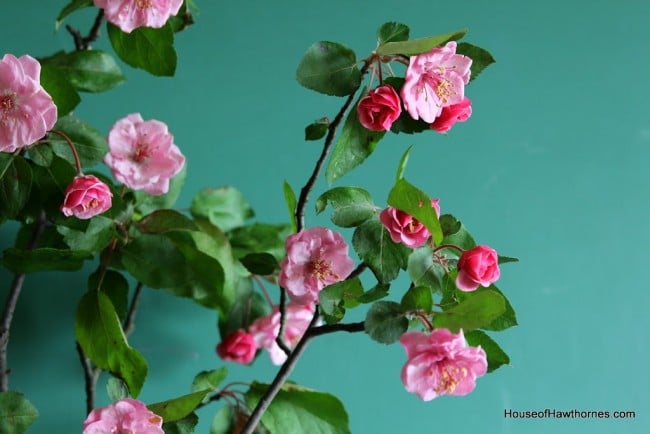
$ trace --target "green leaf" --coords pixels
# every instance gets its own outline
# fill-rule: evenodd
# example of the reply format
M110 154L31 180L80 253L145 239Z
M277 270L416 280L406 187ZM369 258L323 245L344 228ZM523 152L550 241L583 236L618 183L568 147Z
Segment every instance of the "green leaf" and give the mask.
M270 314L269 302L257 292L253 291L252 279L249 277L239 279L236 286L236 292L234 302L226 314L219 317L219 328L220 336L224 338L239 329L247 329L256 319Z
M354 279L346 280L327 286L319 294L320 309L327 323L336 323L343 319L346 307L354 307L357 303L355 299L364 293L359 277Z
M74 271L80 269L83 265L84 260L93 258L89 252L83 251L74 251L66 249L44 248L30 250L26 250L11 248L4 251L2 261L4 266L15 273L26 273L46 271Z
M43 167L48 167L52 163L54 155L52 150L48 143L40 143L32 146L28 149L28 154L34 164Z
M441 221L444 218L447 231L454 232L448 235L446 234L440 244L450 244L458 246L463 249L467 250L476 246L476 242L466 228L460 221L456 220L453 216L449 215L449 217L441 216Z
M189 279L189 265L183 254L176 246L172 240L163 235L150 235L146 234L136 238L121 250L122 256L122 264L130 274L145 285L154 288L170 288L183 286Z
M124 62L133 67L142 69L156 76L173 76L176 70L177 56L173 45L174 41L174 32L169 23L160 28L139 27L130 33L125 33L113 24L107 23L107 32L112 45L116 53Z
M396 22L385 22L378 30L377 35L378 39L378 43L380 46L389 42L399 42L408 40L410 31L409 27L404 24Z
M149 214L156 210L161 209L171 208L175 203L180 194L185 181L187 171L186 169L187 165L184 165L181 171L170 180L170 184L169 191L162 195L151 195L142 191L134 191L133 193L136 199L136 207L139 212L143 214Z
M61 225L57 226L57 231L63 236L66 243L72 250L79 250L91 252L98 252L108 245L116 235L115 224L111 219L101 216L96 216L88 221L87 227L83 230L77 230Z
M198 231L199 229L197 225L190 219L184 215L176 211L169 209L162 209L153 212L144 217L138 222L136 226L140 232L151 234L163 234L172 231Z
M266 252L272 254L279 262L285 255L285 239L291 233L289 226L282 224L255 223L250 225L245 226L235 229L228 234L233 251L233 255L237 258L242 257L249 253L253 253Z
M452 40L457 40L461 38L467 33L467 29L462 29L457 31L439 35L417 39L406 41L401 41L387 42L379 46L375 51L378 55L389 55L400 54L408 56L416 55L427 52L434 48Z
M437 292L441 292L441 285L445 270L438 262L434 262L432 249L427 246L424 246L417 249L409 256L407 270L411 280L415 285L428 287L429 289Z
M23 157L15 154L4 153L0 153L0 222L6 219L13 219L18 216L29 199L32 186L32 179L33 177L31 167Z
M305 141L313 141L318 140L322 138L327 134L330 124L329 119L326 117L318 120L308 125L305 129Z
M239 259L240 261L249 272L253 274L262 276L271 275L280 269L280 265L275 257L269 253L264 252L260 253L250 253Z
M389 344L397 341L408 328L408 319L404 316L404 311L401 305L397 303L388 301L378 301L373 304L367 313L365 320L365 331L372 339L380 343Z
M210 430L210 434L231 434L234 432L234 428L236 413L236 409L228 405L221 407L215 415L212 422Z
M120 320L123 320L126 316L128 308L128 303L129 283L123 275L116 271L110 269L102 271L101 267L88 277L88 290L101 290L108 296Z
M340 401L334 396L329 394L298 387L287 383L278 393L262 417L262 424L273 434L302 434L307 433L330 434L350 434L348 414ZM260 400L269 385L253 383L244 397L250 408L254 408Z
M404 177L404 173L409 159L410 153L412 149L412 145L407 148L407 149L402 156L398 165L398 169L397 169L395 181L397 182L398 181Z
M389 294L390 285L386 284L379 283L369 290L365 292L355 299L360 303L371 303L385 297Z
M321 41L310 46L299 64L295 77L302 86L324 94L338 96L345 96L355 92L361 82L361 73L357 66L356 56L354 51L343 45L335 42Z
M486 68L491 64L496 62L495 60L489 52L484 49L465 42L463 42L458 44L456 53L470 57L472 60L470 81L475 79Z
M395 279L399 273L400 269L405 269L407 264L407 260L410 250L402 244L394 243L391 239L389 234L380 221L376 218L372 218L357 227L353 235L352 244L359 257L367 264L381 283L387 283Z
M356 109L351 109L349 113L340 135L336 142L326 169L326 178L330 184L361 164L371 155L380 139L384 136L385 131L372 131L365 128L359 122Z
M59 118L53 129L61 132L67 135L75 145L77 150L83 167L89 167L101 162L104 157L108 152L108 147L105 138L100 132L84 121L71 115ZM55 154L65 159L71 164L75 164L73 155L68 143L62 138L55 134L50 134L48 140Z
M148 409L160 417L166 422L173 422L184 418L195 410L207 394L211 392L211 389L206 389L201 391L195 392L176 398L148 405Z
M404 295L401 301L401 306L404 311L423 311L427 313L430 313L433 307L433 301L432 292L429 287L421 286L416 286L409 289Z
M120 378L110 377L107 382L106 388L109 399L112 403L114 403L125 398L129 397L128 387Z
M196 195L192 201L190 208L191 213L196 217L200 217L208 219L212 224L224 231L228 231L235 228L243 226L248 218L254 216L253 210L240 192L231 186L216 188L205 188Z
M297 202L296 196L290 184L285 180L283 185L283 189L284 195L285 200L289 214L289 219L291 224L292 232L294 234L297 230L297 224L295 215Z
M389 205L409 214L414 217L419 221L428 229L432 236L435 243L438 245L443 241L443 235L435 208L432 207L429 196L402 178L397 181L390 192L387 201Z
M56 29L58 29L62 23L64 19L73 12L79 9L91 6L93 5L93 0L71 0L60 12L56 20Z
M481 346L485 352L487 357L488 367L487 371L488 373L493 371L505 364L509 364L510 362L509 356L505 353L499 345L486 334L479 330L474 330L463 334L467 342L470 346Z
M493 291L498 293L505 300L505 309L503 313L488 324L480 327L485 330L496 331L501 331L517 325L518 324L515 312L509 301L503 293L495 285L491 285L487 288L480 288L473 292ZM461 291L457 291L458 297L462 299L472 293L465 293Z
M90 290L82 297L77 310L75 325L75 332L77 340L85 353L97 367L108 371L126 383L132 396L137 398L143 385L147 372L147 364L143 356L136 350L129 346L124 335L118 316L108 296L100 291Z
M183 418L172 422L164 422L162 426L163 432L166 434L193 434L197 424L198 424L199 420L198 416L192 412Z
M95 92L101 92L109 90L124 82L126 78L122 73L113 56L105 52L92 49L94 50L80 50L67 53L59 53L49 57L41 59L41 64L58 70L63 73L71 85L78 91Z
M81 102L81 98L77 91L71 83L65 73L58 68L48 65L42 65L40 77L40 82L43 87L52 98L54 103L57 107L57 116L60 118L68 114Z
M223 367L218 369L207 371L203 371L196 375L192 383L191 388L192 392L196 392L208 390L215 390L219 385L225 379L227 375L227 367Z
M332 222L338 226L343 227L353 227L358 226L376 214L376 209L369 192L361 188L355 187L337 187L323 193L316 201L316 213L319 214L325 209L329 202L334 209L331 218Z
M465 331L470 331L487 325L492 321L502 315L506 308L505 300L497 291L487 290L486 291L476 292L466 299L457 305L436 315L433 321L433 325L438 328L446 328L456 334L461 328Z
M13 391L0 392L0 433L5 434L20 434L26 432L37 418L39 414L35 407L20 393Z
M498 258L498 263L499 265L507 263L515 262L519 262L519 260L518 258L505 256L499 255Z
M449 237L451 235L458 233L462 227L462 223L453 216L449 214L445 214L440 216L439 222L440 222L441 229L445 238Z

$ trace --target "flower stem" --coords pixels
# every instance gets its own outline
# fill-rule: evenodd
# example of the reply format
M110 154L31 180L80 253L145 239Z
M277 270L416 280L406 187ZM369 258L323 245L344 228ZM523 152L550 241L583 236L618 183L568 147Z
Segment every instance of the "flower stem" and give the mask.
M75 162L77 172L79 176L83 175L82 171L81 164L77 150L74 144L70 138L64 133L60 131L56 130L50 130L49 132L57 135L63 138L68 144L71 149Z
M444 244L437 246L433 251L433 253L435 253L441 250L446 248L450 248L454 249L458 251L462 254L465 250L458 246L453 244Z

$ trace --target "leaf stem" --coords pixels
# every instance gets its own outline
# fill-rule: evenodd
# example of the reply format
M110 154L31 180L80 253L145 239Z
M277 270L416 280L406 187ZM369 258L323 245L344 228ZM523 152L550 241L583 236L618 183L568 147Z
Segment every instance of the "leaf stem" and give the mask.
M70 138L64 133L60 131L56 130L50 130L49 132L57 135L63 138L68 144L73 154L78 175L81 176L83 175L80 159L76 148L74 144Z

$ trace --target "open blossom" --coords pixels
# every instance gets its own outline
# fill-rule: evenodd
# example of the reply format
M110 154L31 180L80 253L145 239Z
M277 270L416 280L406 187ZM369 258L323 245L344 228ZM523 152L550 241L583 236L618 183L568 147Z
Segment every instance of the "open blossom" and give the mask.
M487 287L499 279L500 275L500 271L498 263L498 255L496 251L489 246L479 245L471 249L464 251L459 260L457 265L458 273L456 280L456 285L460 290L468 292L476 290L480 286Z
M412 118L416 120L421 119L428 123L432 123L440 115L443 108L461 102L464 97L464 86L469 82L470 74L471 59L465 56L456 54L456 41L451 41L442 47L437 47L427 52L410 58L410 62L405 74L405 81L401 91L402 100L406 109Z
M277 344L276 339L278 335L280 327L280 315L278 306L274 306L272 311L269 315L256 319L250 326L248 331L252 335L256 345L267 350L272 363L276 365L281 365L285 361L287 357L283 350ZM292 349L304 334L308 327L314 315L314 306L289 303L286 308L284 335L284 342Z
M428 229L418 220L409 214L389 206L380 213L379 219L388 231L393 242L403 244L410 248L416 248L424 245L431 235ZM440 216L439 199L431 199L432 208L434 208L438 217Z
M226 337L222 342L217 345L216 350L217 354L224 360L244 364L248 364L254 359L257 348L255 341L252 335L243 330L237 330Z
M108 406L95 409L89 414L83 424L83 434L129 433L138 434L164 434L162 427L163 421L161 417L148 410L145 404L140 401L129 398L125 398Z
M467 345L462 330L456 335L445 329L434 329L429 335L418 331L407 332L401 336L400 343L404 346L408 359L402 370L401 377L407 391L417 394L423 401L428 401L442 395L465 395L471 392L475 386L475 379L485 374L487 370L486 352L480 347L471 347Z
M108 21L117 26L124 32L129 33L139 27L146 27L159 28L164 26L170 16L177 15L184 0L93 0L96 7L104 9L104 13Z
M94 176L89 175L75 177L66 189L64 201L60 208L61 212L66 216L74 216L80 219L87 219L107 211L112 206L112 194L109 187L104 183Z
M40 83L40 75L41 67L37 60L28 55L17 58L11 54L5 54L0 63L0 152L13 152L17 149L32 144L44 136L48 130L52 129L57 119L57 109L51 97L43 88Z
M440 114L431 125L431 128L440 133L444 133L450 130L456 122L465 122L472 115L471 100L466 97L460 102L443 108Z
M360 100L357 106L357 113L360 123L366 128L373 131L389 131L394 121L398 119L401 113L401 102L399 96L392 86L387 85L383 85L372 90Z
M167 125L162 122L155 120L144 121L139 113L131 114L116 122L110 131L108 137L109 153L105 156L104 161L110 169L116 180L135 190L142 190L152 195L160 195L168 192L170 179L180 172L185 162L185 158L173 141L173 137L168 131Z
M292 301L303 305L318 302L319 292L328 285L341 281L347 277L354 268L354 263L348 255L348 246L340 234L323 227L313 227L289 236L285 243L287 255L281 263L281 271L279 277L279 284L287 290Z

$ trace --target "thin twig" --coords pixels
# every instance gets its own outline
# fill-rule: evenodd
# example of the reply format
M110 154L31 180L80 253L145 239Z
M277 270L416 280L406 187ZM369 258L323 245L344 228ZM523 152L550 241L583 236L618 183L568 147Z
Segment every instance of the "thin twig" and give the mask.
M135 318L143 287L142 282L138 282L134 292L128 312L124 322L123 328L125 336L129 336L133 332L135 328Z
M280 322L278 334L276 338L276 342L280 348L287 356L291 356L291 350L284 341L284 332L286 320L286 290L281 287L280 290L280 300L279 304Z
M101 371L100 369L93 367L91 361L85 354L79 343L77 341L76 347L84 373L84 378L86 397L86 413L88 414L95 408L95 396L96 384Z
M368 267L368 266L365 262L361 262L346 278L346 280L350 280L355 278L362 274Z
M77 51L90 49L92 45L89 45L99 37L101 25L103 21L104 15L103 9L100 9L90 30L87 36L83 36L78 30L69 25L66 25L66 30L70 33L73 38L74 44Z
M361 332L365 330L365 322L361 321L362 322L351 323L347 323L329 324L316 327L309 329L307 333L312 337L318 336L331 333L342 331L352 333Z

